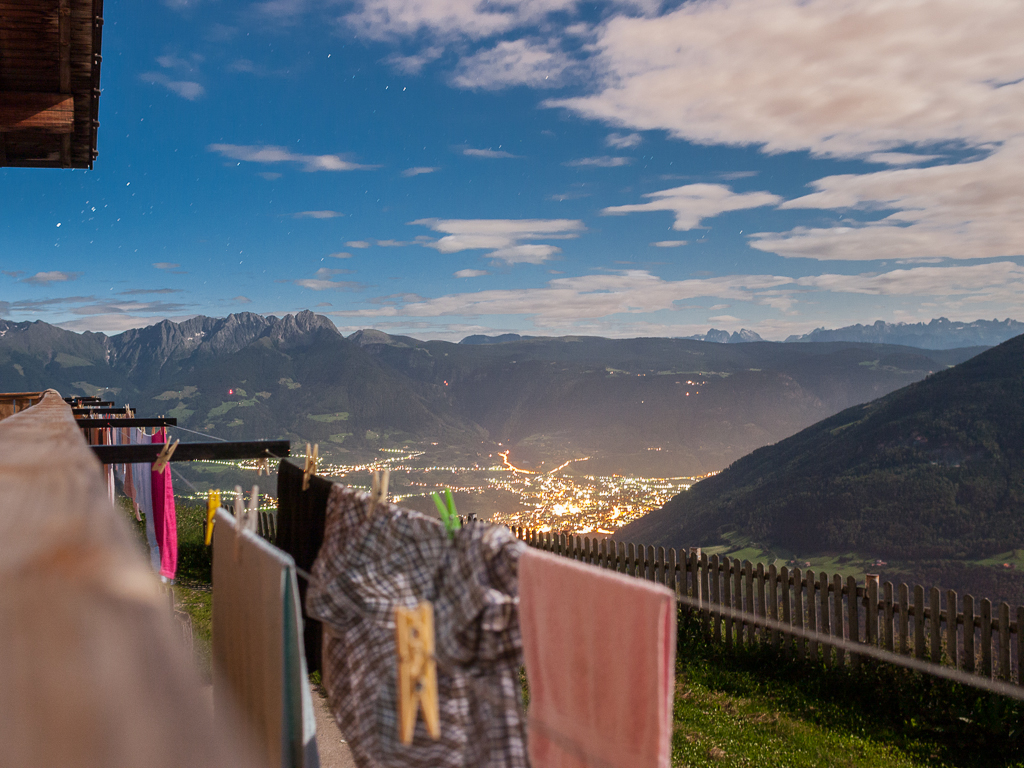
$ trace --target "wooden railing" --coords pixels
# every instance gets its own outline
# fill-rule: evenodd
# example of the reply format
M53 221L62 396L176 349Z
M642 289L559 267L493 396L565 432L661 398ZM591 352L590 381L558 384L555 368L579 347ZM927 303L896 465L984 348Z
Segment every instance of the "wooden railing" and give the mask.
M869 574L863 584L851 577L747 561L703 553L697 548L679 550L513 527L514 534L530 546L601 567L665 584L699 612L706 636L729 645L764 643L803 659L818 661L828 666L860 663L858 654L833 647L837 638L876 647L938 665L947 665L978 676L1024 684L1024 607L976 599L968 593L960 599L955 591L883 582ZM780 622L768 630L756 623L757 616ZM735 615L737 610L755 618L751 622Z

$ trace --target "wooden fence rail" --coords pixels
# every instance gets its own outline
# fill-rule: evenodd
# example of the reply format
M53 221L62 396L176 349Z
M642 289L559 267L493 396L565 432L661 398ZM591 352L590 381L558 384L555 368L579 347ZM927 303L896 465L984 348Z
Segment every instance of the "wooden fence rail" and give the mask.
M785 653L829 666L861 663L858 655L831 646L836 638L878 647L939 665L947 665L983 677L1024 684L1024 605L997 604L965 594L960 599L955 591L883 582L869 574L864 582L797 567L768 565L702 553L699 548L677 550L514 527L514 534L530 546L601 567L660 583L697 602L704 634L729 646L767 643ZM722 607L782 622L783 628L769 630L721 612ZM815 640L788 635L785 627L814 632Z

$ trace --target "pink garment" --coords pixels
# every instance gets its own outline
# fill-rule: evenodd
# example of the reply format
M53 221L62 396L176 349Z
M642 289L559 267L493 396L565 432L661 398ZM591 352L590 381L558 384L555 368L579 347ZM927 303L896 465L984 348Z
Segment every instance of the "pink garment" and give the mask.
M176 512L170 467L169 463L161 473L151 472L152 484L153 517L157 542L160 554L160 575L170 579L175 577L177 561L177 535ZM154 444L166 442L166 429L162 428L151 438Z
M668 768L670 764L674 684L676 607L675 594L666 587L530 548L519 560L520 619L529 692L529 755L533 768L588 768L593 765L620 768Z

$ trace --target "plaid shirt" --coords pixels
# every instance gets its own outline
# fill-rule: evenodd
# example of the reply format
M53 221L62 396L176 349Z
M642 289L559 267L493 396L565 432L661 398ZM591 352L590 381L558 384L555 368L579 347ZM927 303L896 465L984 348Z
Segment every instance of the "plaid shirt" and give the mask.
M526 733L519 678L522 655L518 618L517 560L525 547L505 528L479 523L463 527L451 541L438 519L389 505L380 507L371 515L368 495L336 484L328 500L324 544L313 567L313 579L307 594L307 611L324 622L323 672L331 708L360 768L527 768ZM413 608L423 599L434 606L441 736L437 742L430 739L420 716L410 747L398 740L394 608Z

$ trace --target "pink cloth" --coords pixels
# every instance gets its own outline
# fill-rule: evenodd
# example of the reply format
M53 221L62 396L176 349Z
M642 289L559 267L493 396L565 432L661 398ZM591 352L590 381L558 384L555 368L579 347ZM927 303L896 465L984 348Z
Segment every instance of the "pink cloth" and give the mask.
M170 579L175 577L177 561L177 537L176 512L170 467L169 463L161 473L152 472L152 490L153 516L156 538L160 554L160 575ZM151 438L154 444L166 442L166 430L162 428Z
M670 766L674 680L676 602L674 593L665 587L530 548L519 560L520 619L529 692L529 755L533 768L589 768L596 765L620 768L666 768Z

